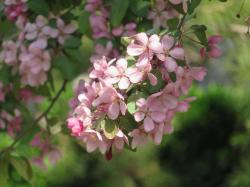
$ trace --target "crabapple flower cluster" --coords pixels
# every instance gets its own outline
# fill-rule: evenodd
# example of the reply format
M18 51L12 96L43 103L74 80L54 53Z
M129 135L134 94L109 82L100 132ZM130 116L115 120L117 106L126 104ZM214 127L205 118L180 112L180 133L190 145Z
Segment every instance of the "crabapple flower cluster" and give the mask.
M149 36L145 33L138 33L130 38L131 40L127 48L127 56L116 59L108 60L104 57L94 61L92 69L89 74L90 81L88 83L81 81L76 93L77 98L70 103L73 111L67 121L72 135L85 144L88 152L99 149L101 153L106 154L109 159L113 149L120 151L126 146L133 149L143 145L151 138L156 144L160 144L164 134L170 134L173 130L172 121L177 112L186 112L189 107L189 103L195 99L194 97L186 97L193 80L202 81L207 73L205 67L192 67L185 62L185 55L183 47L177 43L173 37L167 34L161 37L156 34Z
M21 77L21 81L24 85L35 86L43 85L47 79L47 74L49 70L50 70L53 50L49 48L48 42L51 38L56 44L63 45L65 39L75 32L76 28L72 23L67 24L59 17L53 16L51 15L48 19L40 15L38 15L35 20L35 22L24 21L23 23L19 25L20 32L18 36L15 40L8 40L3 42L2 47L3 48L0 54L0 60L1 60L8 65L13 67L13 74L18 72ZM56 23L55 27L50 26L50 22L54 20Z
M119 38L122 36L131 36L136 34L136 25L134 22L130 22L116 27L110 28L110 20L109 7L105 6L102 0L88 0L86 6L85 4L85 9L86 11L91 13L89 20L92 32L92 37L96 40L100 39L104 39L108 40L106 46L97 43L95 46L95 53L91 58L91 62L92 62L96 59L100 58L105 55L107 59L117 58L119 55L119 50L115 49L113 44L112 41L115 38Z

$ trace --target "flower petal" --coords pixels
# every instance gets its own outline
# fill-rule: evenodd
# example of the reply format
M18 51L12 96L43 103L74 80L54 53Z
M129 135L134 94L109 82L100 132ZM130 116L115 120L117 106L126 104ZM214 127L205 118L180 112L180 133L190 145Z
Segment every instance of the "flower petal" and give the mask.
M153 130L155 125L153 121L150 117L146 117L144 120L143 124L144 128L145 131L148 132L152 131Z
M108 113L108 117L113 120L117 119L119 115L120 109L120 107L118 103L116 102L114 103L113 103L109 106Z
M118 85L119 88L122 89L127 89L129 87L130 83L129 79L126 77L122 77L119 82Z
M170 51L169 54L173 57L180 60L184 60L185 58L184 49L180 47L176 47Z

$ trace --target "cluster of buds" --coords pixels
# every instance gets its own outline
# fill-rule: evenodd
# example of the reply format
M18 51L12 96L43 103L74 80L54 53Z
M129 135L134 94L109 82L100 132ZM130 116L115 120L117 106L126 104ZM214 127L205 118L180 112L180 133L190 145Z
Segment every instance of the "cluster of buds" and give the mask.
M0 54L0 60L1 60L8 65L13 66L13 73L18 72L21 76L21 81L24 85L37 86L44 84L47 79L47 74L50 69L51 65L51 51L48 44L49 39L52 39L59 44L63 46L65 39L75 32L76 28L72 23L66 25L63 20L59 17L50 16L48 19L40 15L36 17L34 24L27 21L22 23L20 26L19 24L20 32L16 41L12 40L8 40L3 42L2 47L3 48ZM56 26L54 27L50 26L49 24L51 20L56 20Z
M27 6L26 4L27 0L5 0L4 3L6 7L5 7L4 11L8 20L12 21L16 21L18 19L22 17L23 18L27 16L25 14L27 10Z
M9 136L11 137L15 137L16 133L20 132L22 129L22 125L21 127L22 121L22 117L20 111L17 109L15 109L13 115L5 111L1 111L0 116L0 129L6 129Z
M133 149L143 145L151 138L156 144L160 144L164 134L170 134L173 130L172 121L176 113L181 112L186 112L189 107L189 103L194 100L193 96L184 98L192 84L193 80L202 81L206 74L206 69L202 67L191 67L185 60L184 48L176 43L174 38L168 34L161 37L154 35L149 36L145 33L139 33L130 38L130 42L127 48L127 54L124 58L114 59L109 61L104 57L93 62L93 67L89 75L90 80L89 83L81 82L76 94L76 98L72 102L73 111L70 118L67 120L69 129L71 129L72 135L85 144L88 152L99 149L101 153L105 154L110 158L112 154L112 149L120 151L126 146Z

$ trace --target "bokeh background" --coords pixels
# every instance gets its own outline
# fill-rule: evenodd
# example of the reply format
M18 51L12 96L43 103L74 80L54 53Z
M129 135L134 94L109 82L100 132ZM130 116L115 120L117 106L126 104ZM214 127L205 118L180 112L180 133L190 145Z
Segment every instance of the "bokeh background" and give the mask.
M248 29L245 20L250 14L250 2L246 1L245 5L242 10L240 19L235 17L240 8L241 1L229 0L226 4L215 1L204 1L198 9L197 16L192 22L206 24L209 34L217 33L223 36L223 42L219 45L224 54L219 59L211 60L204 63L209 70L206 79L202 84L194 85L190 94L197 96L197 100L193 102L191 109L186 113L178 115L174 122L175 130L173 134L165 137L161 147L150 144L132 153L126 150L121 153L115 154L112 160L108 161L98 153L89 154L71 138L65 135L57 135L55 128L55 142L59 144L59 148L61 152L61 158L57 164L53 165L47 164L48 168L44 170L34 167L34 178L30 185L17 179L12 186L19 187L37 186L42 187L147 187L250 187L250 181L250 72L250 35L246 34ZM52 111L54 116L66 118L68 110L67 102L73 95L72 87L75 83L67 86L67 91L60 99ZM83 59L87 60L91 54L93 45L88 38L83 38L84 42L83 53ZM20 146L21 152L36 155L36 150ZM0 145L7 145L10 140L2 135ZM197 54L193 54L190 48L190 58L196 58ZM42 107L46 107L48 103L45 102Z

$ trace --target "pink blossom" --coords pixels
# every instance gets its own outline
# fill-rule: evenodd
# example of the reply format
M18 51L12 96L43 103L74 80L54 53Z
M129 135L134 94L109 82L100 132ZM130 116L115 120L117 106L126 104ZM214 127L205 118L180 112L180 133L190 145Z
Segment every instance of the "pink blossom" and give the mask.
M106 17L102 16L103 15L98 15L92 14L89 19L91 27L93 32L93 36L95 39L102 38L110 38L111 36L108 29L108 25Z
M5 0L5 6L6 4L5 10L4 10L7 17L10 21L15 21L17 20L19 16L24 16L24 13L27 11L26 0L18 1Z
M167 28L167 20L172 19L178 16L178 13L172 8L163 0L156 0L156 3L154 8L152 9L154 10L149 11L148 18L148 19L153 20L153 24L155 28L159 28L162 27Z
M44 38L48 33L46 31L47 26L48 22L48 20L44 17L40 15L36 17L35 23L27 23L25 27L25 31L26 33L25 38L28 40L33 40L41 37Z
M136 104L139 109L139 111L134 114L134 117L137 122L143 121L144 130L147 132L149 132L153 130L157 124L158 123L163 122L165 118L165 115L163 111L162 113L162 108L153 108L149 105L148 104L146 100L142 98L137 101ZM161 106L160 104L159 106Z
M68 126L68 128L71 129L72 133L70 133L74 136L80 136L83 131L84 131L84 127L83 122L78 119L74 118L70 118L67 120Z
M212 35L214 36L210 36L208 39L209 51L207 53L208 57L213 58L217 58L221 56L222 54L221 50L218 48L218 44L222 41L222 37L219 35ZM201 57L204 58L205 58L206 54L206 48L201 48L200 53Z
M164 66L168 72L175 72L178 66L175 59L182 60L184 60L185 56L184 55L184 50L183 48L179 46L175 46L175 43L174 38L168 35L164 35L166 36L163 36L162 41L161 39L163 49L163 53L161 53L157 54L158 59L162 61L163 61Z
M119 130L116 135L116 136L112 141L115 148L120 151L123 150L125 142L128 146L129 142L127 136L120 130Z
M108 117L113 120L117 119L118 116L121 111L122 115L125 115L127 108L127 107L124 101L123 102L124 98L112 87L106 87L99 93L99 97L95 100L93 102L93 106L97 106L101 104L109 104L108 110L107 113Z
M110 81L114 84L118 83L118 87L121 89L126 89L130 86L130 82L129 77L127 70L128 63L125 59L121 58L116 62L116 66L110 66L107 71L111 77Z
M21 55L20 53L19 59L21 62L20 67L19 65L19 70L22 77L21 81L25 84L27 84L31 86L37 86L42 84L47 80L47 76L46 72L50 69L51 63L51 59L50 55L48 51L44 51L38 48L30 47L28 48L30 49L23 49Z
M145 33L140 33L134 36L135 40L135 41L128 45L127 50L128 55L133 56L139 56L138 63L136 63L140 66L144 66L148 64L150 60L152 60L154 53L158 54L163 52L163 50L162 46L160 42L160 38L156 35L153 35L148 38L147 34Z
M87 130L84 132L84 136L82 136L82 138L86 145L86 149L89 153L94 151L98 148L102 154L105 154L107 150L107 145L100 133L96 131L92 130Z
M94 60L93 63L93 70L90 72L89 77L93 79L97 78L100 79L105 79L108 75L108 68L110 65L111 64L115 61L115 59L111 60L112 61L107 62L106 57L103 56L102 58Z
M35 95L30 89L26 88L22 88L21 90L20 88L20 97L24 102L28 104L31 103L41 103L43 99L43 97L38 95Z
M95 49L95 53L92 57L91 55L90 61L93 63L95 61L101 59L104 55L108 60L116 58L119 56L119 51L117 49L113 48L113 45L111 41L108 41L105 47L104 46L100 44L96 44Z
M20 132L21 130L22 119L20 111L17 109L14 110L14 115L16 116L10 116L10 117L8 120L6 117L6 119L8 122L7 126L7 130L8 134L12 137L14 137L16 133Z
M95 12L100 5L102 4L102 0L88 0L86 5L85 6L85 10L89 12Z
M136 30L136 24L134 23L128 23L124 26L122 25L118 27L112 29L112 34L117 37L120 36L132 36L136 34L135 28Z
M65 39L69 37L70 35L71 34L75 32L77 28L76 27L73 23L70 23L66 25L64 21L60 18L57 18L57 28L59 33L57 37L58 37L58 41L60 44L64 44Z
M129 133L129 137L130 135L133 139L132 140L131 146L133 150L134 149L138 147L140 147L144 145L148 142L148 138L146 133L138 129L137 129L133 130L133 131Z
M12 41L11 40L9 41L4 41L2 45L3 49L0 54L0 60L4 61L7 64L12 66L17 64L18 60L17 59L17 55L18 45Z

